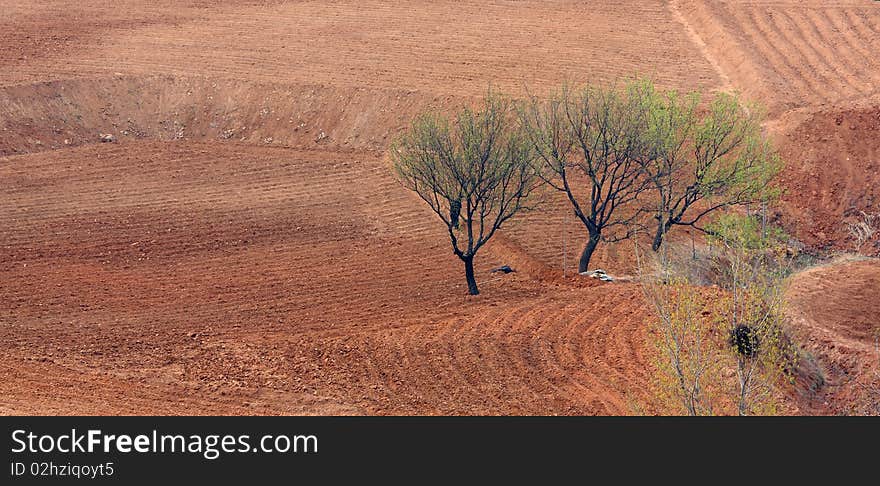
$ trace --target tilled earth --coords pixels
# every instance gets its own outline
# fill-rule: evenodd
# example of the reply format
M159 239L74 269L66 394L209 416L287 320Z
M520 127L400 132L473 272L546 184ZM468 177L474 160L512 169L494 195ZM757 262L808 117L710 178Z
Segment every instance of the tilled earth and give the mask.
M842 225L863 211L880 212L877 188L880 57L880 6L876 2L534 1L451 2L192 0L170 2L7 0L0 23L0 295L0 414L624 414L656 411L650 393L652 367L645 322L649 317L638 285L624 281L606 285L570 276L584 234L559 197L505 229L477 258L481 296L466 297L461 269L435 216L391 178L385 153L389 142L418 110L448 110L496 89L540 94L567 81L611 82L633 74L650 75L664 88L740 91L768 106L768 128L789 164L781 179L786 192L773 217L814 251L841 250L852 246ZM808 400L791 400L808 413L864 412L846 405L864 402L876 361L870 343L880 300L876 260L852 260L800 274L792 281L792 326L830 383ZM604 245L595 262L618 276L636 271L630 245ZM503 277L488 270L503 263L519 270ZM876 254L880 247L869 241L864 254ZM101 134L112 134L116 143L99 143ZM845 282L830 286L829 271Z

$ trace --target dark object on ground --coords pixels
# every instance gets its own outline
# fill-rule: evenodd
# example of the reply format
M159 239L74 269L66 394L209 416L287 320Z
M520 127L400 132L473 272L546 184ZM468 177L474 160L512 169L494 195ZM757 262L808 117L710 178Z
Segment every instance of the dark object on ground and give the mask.
M115 143L116 139L115 135L111 134L100 134L100 141L103 143Z
M510 267L506 265L492 269L490 273L502 272L506 274L514 272L516 272L516 270L515 270Z
M745 325L739 325L731 331L730 343L740 355L751 358L757 354L759 339L753 330L749 327Z

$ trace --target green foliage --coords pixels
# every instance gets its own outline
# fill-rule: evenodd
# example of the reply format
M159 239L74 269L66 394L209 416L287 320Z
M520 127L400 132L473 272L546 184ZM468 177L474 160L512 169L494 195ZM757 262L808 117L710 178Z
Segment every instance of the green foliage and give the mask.
M777 230L763 229L755 218L731 213L717 218L711 226L715 245L712 258L718 284L717 289L701 288L681 279L667 277L672 273L667 269L665 278L644 287L656 312L654 340L658 350L658 378L661 402L666 404L674 414L680 411L693 415L710 413L747 415L780 413L779 386L791 380L799 353L784 329L784 314L787 262L784 252L776 251L785 235ZM736 337L744 334L748 337L747 346Z
M728 347L728 355L735 361L738 390L737 399L737 412L741 415L759 414L764 415L779 413L779 401L776 386L794 378L790 375L796 366L798 352L784 331L785 280L782 274L762 259L752 260L729 255L726 259L727 292L717 303L718 309L716 316L720 325L730 335L740 326L747 328L756 344L754 355L742 354L731 340Z
M709 296L683 278L668 276L656 281L647 280L642 283L646 296L655 309L656 317L650 324L650 334L655 350L656 389L658 400L663 407L663 412L678 415L702 416L718 414L719 389L722 373L722 349L712 340L713 320L703 312L710 304Z
M770 183L782 168L781 160L763 135L760 124L763 117L763 110L755 104L745 104L736 96L720 92L709 105L708 112L697 124L693 145L695 165L693 175L698 190L705 196L718 196L734 203L764 201L774 198L778 192Z
M416 118L409 129L393 143L390 151L394 172L401 183L422 198L447 227L454 253L465 262L470 293L478 293L473 276L472 259L478 251L502 225L520 211L530 208L531 197L542 182L534 161L533 151L513 117L512 104L508 99L490 94L478 110L464 108L452 119L442 114L426 113Z
M628 88L586 86L575 90L565 86L561 92L544 101L533 98L520 107L520 120L541 164L541 170L550 186L565 194L577 217L590 235L579 264L579 271L586 271L595 246L600 241L616 241L630 237L636 231L639 212L630 207L648 187L647 180L642 175L639 158L644 142L640 137L641 112L636 100L628 96Z
M731 212L727 212L718 216L706 227L709 241L723 246L735 248L750 252L756 251L773 250L783 247L789 238L784 230L774 225L762 225L761 221L754 215L747 215Z
M757 105L744 103L738 96L720 92L702 109L701 98L696 92L683 95L675 91L658 91L648 80L630 86L630 96L638 99L644 115L641 131L645 149L641 158L644 173L655 189L656 197L649 209L656 221L654 250L658 249L665 234L675 225L696 226L703 217L721 208L771 200L779 195L772 182L782 168L782 162L761 130L763 111Z

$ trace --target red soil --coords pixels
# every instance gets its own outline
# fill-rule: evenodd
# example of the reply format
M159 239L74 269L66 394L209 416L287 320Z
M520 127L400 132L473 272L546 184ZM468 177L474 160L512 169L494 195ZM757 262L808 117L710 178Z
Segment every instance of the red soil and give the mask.
M782 198L782 220L799 239L815 248L854 249L844 223L856 221L861 211L870 214L880 213L880 105L869 109L855 108L830 112L822 111L810 115L780 138L781 153L789 163L781 177L781 182L786 191ZM880 249L877 238L863 245L863 253L877 255Z
M640 293L632 285L585 287L542 283L527 273L491 277L487 269L509 259L510 247L490 247L478 266L485 297L466 299L460 272L438 227L413 197L398 188L380 158L369 152L294 151L228 143L136 143L98 145L7 158L0 172L4 181L2 271L4 364L18 363L30 371L2 385L8 411L54 411L67 402L67 412L148 413L185 413L627 413L627 392L638 398L646 367L641 350ZM62 387L66 377L40 384L39 367L90 385L85 398L80 387Z
M770 129L788 161L780 219L796 236L814 247L841 248L848 244L838 222L857 209L877 208L877 98L880 9L871 2L632 2L316 2L191 0L174 2L10 0L0 21L0 355L0 413L84 414L617 414L653 410L648 386L651 369L645 338L646 310L638 285L561 277L563 257L572 271L584 233L559 197L511 225L477 257L481 297L465 297L462 272L431 212L391 179L384 153L390 138L423 108L447 110L497 88L518 94L526 87L539 94L567 80L610 81L637 73L654 76L661 85L683 89L737 89L770 107ZM870 362L862 331L876 316L876 264L855 262L840 268L849 277L829 288L811 272L797 278L792 291L792 320L835 386L800 409L813 413L835 412L864 399L838 369L867 377ZM602 246L595 263L613 274L633 273L631 250L626 244ZM852 311L824 312L808 297L819 287L839 311L852 302ZM488 272L501 263L520 270L502 277ZM115 134L119 144L97 144L101 132Z
M817 267L804 272L794 279L789 294L789 305L793 330L800 343L812 354L827 383L814 394L808 395L807 409L819 413L880 413L880 349L876 346L880 337L880 263L876 260L855 260L833 265Z

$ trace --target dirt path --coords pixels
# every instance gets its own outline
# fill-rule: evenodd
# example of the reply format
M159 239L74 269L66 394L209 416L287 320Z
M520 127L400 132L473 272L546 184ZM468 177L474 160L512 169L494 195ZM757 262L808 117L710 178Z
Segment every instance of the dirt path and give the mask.
M680 2L672 0L667 3L674 18L681 23L690 39L699 49L704 58L707 60L716 72L720 81L719 90L723 91L732 92L734 88L733 84L721 65L717 60L709 47L690 23L681 10Z

